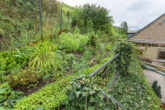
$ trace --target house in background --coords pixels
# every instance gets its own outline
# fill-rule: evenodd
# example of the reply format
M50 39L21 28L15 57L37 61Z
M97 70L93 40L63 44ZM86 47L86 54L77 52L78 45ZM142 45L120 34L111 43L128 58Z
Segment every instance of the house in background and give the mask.
M143 52L143 53L142 57L145 58L150 59L152 62L152 64L156 64L161 66L165 66L165 14L163 14L155 20L146 26L142 29L135 33L131 33L129 34L133 34L128 36L130 41L132 41L138 45L139 47Z

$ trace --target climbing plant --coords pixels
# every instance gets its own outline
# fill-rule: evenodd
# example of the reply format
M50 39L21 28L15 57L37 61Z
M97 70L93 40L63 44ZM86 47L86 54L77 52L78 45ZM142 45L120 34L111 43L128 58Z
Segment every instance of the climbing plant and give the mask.
M116 69L119 73L123 75L127 73L128 68L132 57L135 50L134 48L134 44L130 42L124 41L117 43L116 47L115 48L115 53L118 54L118 53L120 54L116 60L115 61L115 65Z

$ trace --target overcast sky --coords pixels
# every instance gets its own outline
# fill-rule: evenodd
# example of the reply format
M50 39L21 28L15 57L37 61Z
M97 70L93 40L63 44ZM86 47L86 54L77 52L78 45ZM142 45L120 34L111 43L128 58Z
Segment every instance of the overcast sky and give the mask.
M158 17L164 13L165 13L165 0L64 0L62 1L72 6L77 6L82 5L86 3L92 3L100 5L106 8L110 11L110 15L113 16L114 22L115 20L115 25L119 26L120 25L122 21L127 21L129 28L134 29L138 29L143 27Z

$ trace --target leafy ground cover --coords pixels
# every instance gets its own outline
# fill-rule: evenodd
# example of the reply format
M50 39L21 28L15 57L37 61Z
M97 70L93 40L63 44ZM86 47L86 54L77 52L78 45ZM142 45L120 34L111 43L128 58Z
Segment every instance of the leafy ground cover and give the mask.
M131 109L138 110L142 110L142 109L146 110L150 109L151 110L159 110L163 109L159 106L161 105L160 101L155 94L152 89L145 77L142 70L141 66L136 62L138 61L132 61L130 66L129 69L129 74L124 76L119 76L112 88L110 92L110 94L124 105L128 110L133 110Z

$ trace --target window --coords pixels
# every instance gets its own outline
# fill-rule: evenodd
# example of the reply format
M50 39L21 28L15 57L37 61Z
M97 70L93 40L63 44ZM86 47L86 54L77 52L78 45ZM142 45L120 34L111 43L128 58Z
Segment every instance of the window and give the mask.
M165 51L159 51L158 58L158 59L165 60Z
M160 25L158 26L162 26L162 22L158 23Z
M162 21L157 24L160 26L162 26L163 23L165 23L165 19L162 20Z

